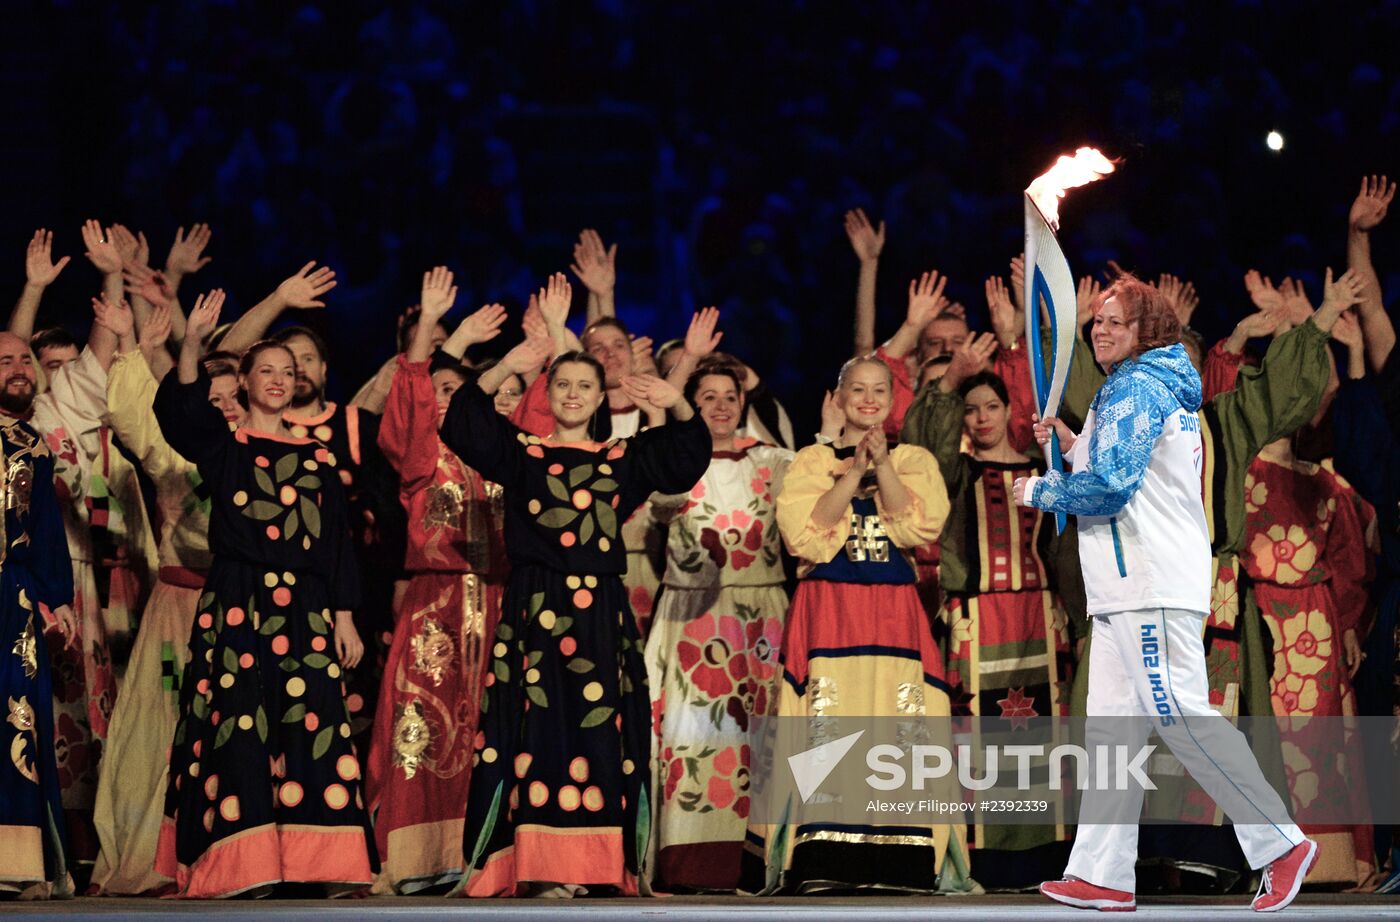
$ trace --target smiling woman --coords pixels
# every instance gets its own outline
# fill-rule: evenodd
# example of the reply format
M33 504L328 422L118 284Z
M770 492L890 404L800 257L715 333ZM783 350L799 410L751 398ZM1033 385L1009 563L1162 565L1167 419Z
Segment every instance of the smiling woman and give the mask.
M949 716L951 710L942 656L934 645L916 588L912 549L936 540L950 509L944 482L932 454L914 445L887 446L883 425L892 405L892 375L881 360L865 356L843 366L835 398L845 416L843 434L830 445L811 445L795 455L777 500L777 521L789 551L799 558L801 579L785 624L778 717L895 716L913 718ZM963 888L966 865L962 825L834 827L830 824L803 823L801 803L769 806L773 816L787 811L788 828L752 824L745 845L743 883L746 890L807 892L827 888L872 887L922 892Z
M175 880L180 896L205 898L264 892L283 882L321 883L332 891L368 885L377 866L343 688L343 670L356 666L363 651L352 618L361 587L350 540L345 494L331 453L315 441L289 435L280 415L291 397L292 355L276 343L251 347L239 369L249 411L247 423L233 432L209 400L209 375L198 360L199 344L217 322L222 292L197 300L190 316L177 374L168 375L155 395L154 411L163 436L176 451L195 464L211 495L209 537L213 558L198 602L180 689L179 717L171 747L169 783L155 864L158 873Z
M771 715L777 707L780 644L787 605L775 500L793 452L734 435L745 405L738 374L726 367L693 373L685 385L709 431L712 451L708 471L688 492L652 496L651 518L668 528L663 586L646 648L657 758L653 764L657 816L655 876L660 889L733 890L739 885L742 849L750 809L751 721Z
M588 423L604 399L604 375L593 357L572 351L556 358L546 378L554 431L547 437L529 434L503 419L476 382L455 392L441 430L442 441L468 465L504 488L506 550L511 564L481 701L481 728L475 737L463 844L466 872L460 892L469 896L503 896L598 887L626 894L638 894L651 823L649 704L640 638L621 576L627 565L620 524L655 490L672 493L687 489L703 474L709 459L709 434L677 390L657 378L622 377L618 383L633 400L671 411L679 421L606 443L588 440Z

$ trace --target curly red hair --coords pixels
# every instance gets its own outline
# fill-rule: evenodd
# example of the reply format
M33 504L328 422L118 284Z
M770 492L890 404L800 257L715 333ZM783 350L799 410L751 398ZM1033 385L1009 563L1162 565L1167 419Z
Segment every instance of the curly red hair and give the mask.
M1138 279L1130 273L1122 273L1100 294L1094 305L1095 316L1109 298L1115 298L1121 306L1126 324L1138 323L1137 341L1132 350L1133 357L1138 357L1150 350L1176 344L1182 341L1182 325L1174 310L1163 294L1154 286Z

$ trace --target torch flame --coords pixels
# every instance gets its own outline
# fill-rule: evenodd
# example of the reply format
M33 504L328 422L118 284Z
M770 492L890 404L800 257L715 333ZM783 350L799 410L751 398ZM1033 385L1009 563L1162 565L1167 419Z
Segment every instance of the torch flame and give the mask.
M1048 171L1033 181L1025 190L1052 229L1057 231L1059 226L1058 201L1064 197L1068 189L1079 187L1095 181L1114 171L1114 163L1096 148L1083 147L1078 149L1073 157L1062 155Z

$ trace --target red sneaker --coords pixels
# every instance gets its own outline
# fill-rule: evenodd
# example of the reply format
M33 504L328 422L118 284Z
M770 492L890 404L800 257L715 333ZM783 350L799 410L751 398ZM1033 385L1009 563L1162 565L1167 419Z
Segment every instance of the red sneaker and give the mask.
M1263 872L1259 891L1252 903L1252 908L1259 912L1272 912L1281 910L1288 906L1296 896L1303 881L1317 861L1318 844L1310 839L1306 839L1283 856L1270 863Z
M1096 886L1083 880L1069 878L1042 883L1039 889L1042 894L1055 901L1072 907L1105 911L1135 911L1135 897L1133 893Z

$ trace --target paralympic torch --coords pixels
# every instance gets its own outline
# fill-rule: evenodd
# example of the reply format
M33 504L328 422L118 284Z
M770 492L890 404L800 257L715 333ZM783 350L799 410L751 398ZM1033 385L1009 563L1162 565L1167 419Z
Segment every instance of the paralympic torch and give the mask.
M1052 168L1036 179L1025 189L1024 302L1026 309L1026 335L1032 383L1041 419L1058 414L1070 367L1077 320L1076 290L1073 276L1056 236L1059 225L1058 203L1068 189L1086 185L1114 171L1114 164L1095 148L1079 148L1073 157L1062 154ZM1041 336L1041 319L1039 306L1043 301L1050 319L1052 353L1047 367ZM1062 469L1063 459L1058 439L1052 431L1046 461L1049 469ZM1067 521L1064 513L1056 513L1057 532L1062 532Z

